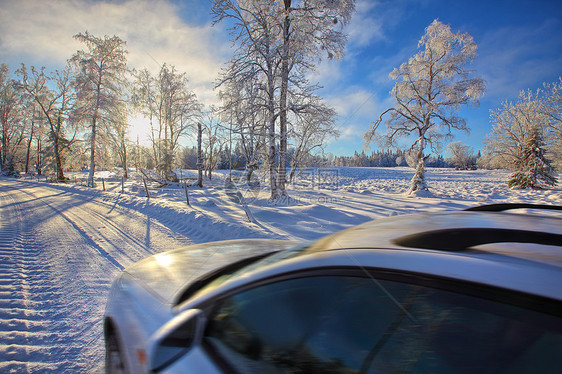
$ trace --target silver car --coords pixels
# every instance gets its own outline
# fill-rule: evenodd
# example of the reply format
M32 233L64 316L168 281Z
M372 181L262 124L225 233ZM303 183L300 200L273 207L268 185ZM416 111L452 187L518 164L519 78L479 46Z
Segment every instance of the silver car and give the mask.
M113 284L105 315L106 366L109 373L346 373L560 373L562 366L562 217L526 211L512 212L514 208L562 209L519 204L486 206L463 211L405 215L372 221L306 244L274 240L241 240L207 243L152 256L123 271Z

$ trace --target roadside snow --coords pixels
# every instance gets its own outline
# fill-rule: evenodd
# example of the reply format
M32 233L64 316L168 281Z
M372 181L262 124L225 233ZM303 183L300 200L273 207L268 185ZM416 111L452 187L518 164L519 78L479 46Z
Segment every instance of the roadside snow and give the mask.
M527 202L562 205L562 190L531 191L507 189L508 171L456 171L448 169L429 169L427 176L430 191L427 197L404 197L413 171L407 168L330 168L303 170L288 187L289 198L273 204L268 200L267 182L262 180L259 187L249 188L243 176L235 175L238 187L255 222L249 223L247 214L231 189L224 189L228 171L214 172L212 181L205 180L203 189L191 185L188 189L191 206L187 206L184 187L181 183L160 188L155 184L148 186L152 198L148 199L140 176L134 172L122 186L118 171L100 172L96 190L82 185L87 173L70 174L71 184L58 185L30 180L0 178L0 372L101 372L103 367L102 317L110 283L121 269L147 256L193 243L240 238L271 238L309 240L379 217L427 211L456 210L478 205L505 202ZM193 185L196 172L183 169L177 173Z

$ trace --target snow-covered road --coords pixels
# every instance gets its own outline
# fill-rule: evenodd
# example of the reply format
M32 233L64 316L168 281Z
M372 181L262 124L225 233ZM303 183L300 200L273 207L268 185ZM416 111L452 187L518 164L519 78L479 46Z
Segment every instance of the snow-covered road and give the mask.
M0 178L0 373L21 372L99 372L103 370L102 316L111 281L121 269L151 254L192 243L188 238L171 230L153 218L128 208L102 200L91 195L74 193L46 185Z

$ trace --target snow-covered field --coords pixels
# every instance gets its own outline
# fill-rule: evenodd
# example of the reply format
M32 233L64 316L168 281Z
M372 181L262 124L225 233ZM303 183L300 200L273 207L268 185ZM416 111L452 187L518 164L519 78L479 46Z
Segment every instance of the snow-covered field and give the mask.
M478 205L503 202L527 202L562 205L561 189L537 191L507 189L508 171L456 171L448 169L429 169L427 176L431 194L421 197L407 197L402 194L407 190L413 171L408 168L330 168L304 170L288 188L290 198L273 205L268 199L268 191L265 187L249 189L242 181L237 185L248 204L246 211L236 199L236 190L224 187L228 171L215 172L212 181L204 180L204 188L189 186L188 191L191 205L187 206L182 184L161 188L149 186L151 198L147 199L143 183L135 172L123 187L115 172L100 172L97 189L93 189L73 183L86 179L84 173L70 174L72 183L59 185L31 180L0 178L0 372L102 372L103 365L102 317L110 283L121 269L149 255L193 243L236 238L286 238L308 240L379 217L425 211L456 210ZM195 178L195 172L183 170L181 177ZM248 215L254 219L248 223Z

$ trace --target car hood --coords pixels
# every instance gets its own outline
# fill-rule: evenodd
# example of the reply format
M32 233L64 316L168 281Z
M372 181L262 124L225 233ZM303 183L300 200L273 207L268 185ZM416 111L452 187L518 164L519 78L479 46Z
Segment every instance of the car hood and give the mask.
M299 243L286 240L257 239L219 241L190 246L157 254L147 258L123 270L133 277L146 288L165 303L173 304L181 292L206 274L210 273L228 265L251 257L269 254L290 248Z

